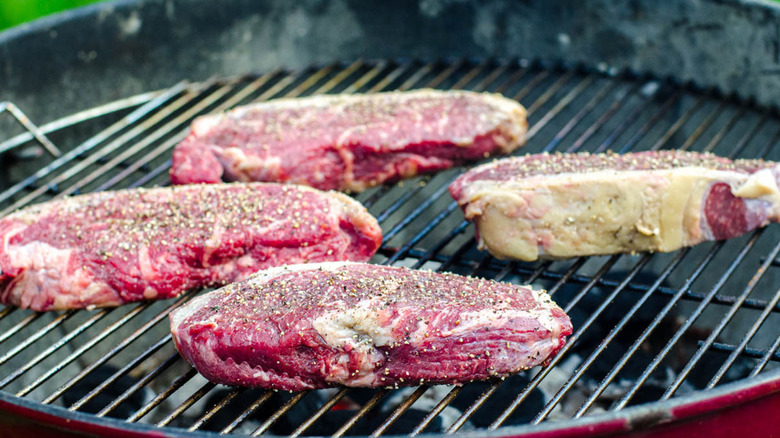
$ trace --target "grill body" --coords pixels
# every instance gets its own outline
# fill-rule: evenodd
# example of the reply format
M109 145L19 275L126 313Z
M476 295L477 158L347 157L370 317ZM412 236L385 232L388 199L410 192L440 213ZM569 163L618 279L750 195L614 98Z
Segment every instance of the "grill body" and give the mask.
M429 87L501 92L529 108L530 140L519 152L628 150L674 148L712 151L724 156L780 159L780 118L775 110L748 97L772 104L775 80L769 72L749 84L717 77L724 72L757 75L761 68L753 57L767 55L775 9L761 3L679 2L677 22L649 1L621 7L595 2L575 15L575 5L487 0L476 4L440 1L401 2L391 8L383 2L229 2L121 2L89 8L0 35L6 83L0 125L0 214L54 197L98 190L166 184L171 151L195 116L269 98ZM774 326L780 316L778 227L774 226L725 243L711 243L669 254L603 257L528 264L496 260L475 248L473 232L445 191L448 184L463 168L366 191L358 197L380 221L386 238L375 262L450 271L542 286L576 319L569 349L548 368L524 375L522 384L496 382L444 389L402 435L427 434L452 405L461 413L440 431L481 436L567 437L590 436L731 436L744 429L769 437L780 424L773 414L780 403L780 342ZM233 413L233 422L212 430L230 434L266 405L274 406L248 433L313 434L343 400L358 400L357 390L295 394L277 401L271 392L224 389L204 381L175 355L167 333L166 314L191 294L172 301L125 306L115 310L63 312L43 315L0 308L0 428L14 436L181 436L216 436L203 430L219 413ZM376 415L381 420L364 434L387 435L436 389L421 387L403 393L378 390L363 395L356 412L323 434L342 436ZM645 37L654 25L667 31L654 48L686 61L678 65L648 56ZM745 44L742 25L750 26L760 49L722 58L723 44ZM640 393L660 377L655 369L675 370L659 387L664 394ZM36 75L41 63L61 67L60 76ZM84 383L105 364L116 367L93 383ZM20 53L35 49L43 55L34 66ZM277 426L300 409L305 413L285 430ZM136 395L141 406L122 415L123 406ZM538 407L531 402L537 386L547 390ZM466 426L480 417L491 423L469 431ZM107 393L113 396L90 412L90 404ZM67 37L73 37L69 56L59 51ZM707 43L697 40L700 31L718 35ZM636 393L650 402L628 407ZM684 82L691 76L718 89ZM112 393L124 376L136 379ZM377 408L389 399L398 400L385 411ZM511 425L525 409L531 416ZM215 74L231 76L225 79L205 79ZM357 30L340 31L358 22Z

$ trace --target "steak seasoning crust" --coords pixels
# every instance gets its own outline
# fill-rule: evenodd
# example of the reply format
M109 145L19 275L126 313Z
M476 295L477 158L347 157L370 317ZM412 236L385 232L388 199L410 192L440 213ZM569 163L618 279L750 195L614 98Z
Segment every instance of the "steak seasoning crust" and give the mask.
M236 108L225 113L200 117L192 123L190 135L175 147L170 175L174 184L229 181L265 181L298 183L321 189L360 191L379 184L447 168L466 160L479 160L494 154L507 153L522 145L527 128L526 111L519 103L499 95L464 91L427 90L359 95L324 95L295 99L279 99Z
M542 154L498 160L472 169L451 184L450 192L463 209L466 218L475 222L481 247L498 257L531 261L541 258L556 258L640 251L671 251L705 241L732 238L780 219L780 165L760 160L731 160L706 153L675 151L659 151L628 154Z
M272 268L242 281L200 296L170 313L171 330L177 349L203 376L215 383L286 390L300 390L341 385L356 387L392 387L439 383L456 384L493 377L503 377L547 362L561 349L573 329L570 320L545 292L522 286L454 275L359 263L333 262Z
M381 244L381 231L375 219L357 202L342 194L286 185L255 183L246 184L193 185L171 188L139 189L89 194L32 206L0 219L0 303L41 310L110 306L141 300L171 298L190 288L219 285L242 279L259 270L282 264L339 260L367 261Z

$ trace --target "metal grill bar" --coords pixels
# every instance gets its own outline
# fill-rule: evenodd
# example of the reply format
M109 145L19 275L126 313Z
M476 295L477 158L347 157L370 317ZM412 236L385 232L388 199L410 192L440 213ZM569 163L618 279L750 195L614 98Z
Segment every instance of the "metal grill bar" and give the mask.
M240 414L236 419L223 429L220 432L220 434L226 434L232 432L237 427L241 424L251 415L255 412L266 402L270 399L273 394L274 393L270 391L266 391Z
M396 408L391 414L370 436L373 437L377 437L384 433L387 429L417 401L430 387L426 385L421 385Z
M695 104L690 107L667 131L662 137L651 146L650 150L658 150L665 146L669 141L690 119L703 105L705 101L704 96L699 96L696 100Z
M31 345L36 341L56 328L64 321L75 315L76 311L68 311L61 314L53 320L40 329L34 334L30 336L0 357L0 365L4 364L18 353ZM25 324L27 320L21 322Z
M39 131L44 135L80 124L80 123L101 117L116 112L142 105L158 97L168 90L159 90L140 94L82 111L42 125L38 127ZM21 145L36 138L32 132L25 132L0 143L0 153Z
M770 314L773 307L775 307L780 300L780 293L776 293L774 297L769 303L768 305L747 332L742 342L737 346L710 381L706 386L708 389L714 387L723 377L728 369L732 366L734 362L744 351L749 341L753 339L754 335L758 332L759 328L763 325ZM710 346L715 345L714 341ZM700 346L704 347L706 343Z
M632 87L624 89L621 93L616 96L612 105L584 132L580 136L566 151L568 153L576 152L582 147L584 143L600 130L614 115L624 104L626 99L633 95L640 88L639 84L637 84Z
M753 234L750 239L742 249L736 256L731 264L705 297L682 325L637 379L634 385L626 391L625 395L619 399L614 406L612 410L618 410L624 408L638 390L647 380L651 374L679 340L686 331L692 326L694 321L700 316L710 301L709 299L716 294L741 262L760 236L760 231ZM634 344L631 348L634 349L634 345L639 345L639 339L643 340L661 323L661 315L658 315L651 324ZM666 306L670 307L674 304L671 302Z
M105 363L129 345L147 332L164 318L176 307L189 298L181 297L175 301L175 302L121 341L114 347L99 359L87 366L77 375L61 386L53 393L42 402L45 404L51 403L57 399L66 391L82 380L88 374ZM142 354L138 356L127 365L132 365L127 371L133 368L151 354L164 345L164 341L158 341L159 347L149 349ZM85 398L81 402L82 404L92 399L90 398ZM103 384L114 382L109 379ZM169 336L165 336L162 340L167 340ZM76 403L78 409L81 405Z
M696 129L689 137L679 148L681 150L688 150L693 143L698 139L723 112L726 108L726 102L721 102L714 110L710 112L706 119L700 123Z
M360 410L359 410L331 436L335 438L343 436L354 424L366 415L370 411L375 408L378 403L390 392L386 389L379 389L376 393L370 400L363 405Z
M697 279L714 257L722 245L715 245L706 255L695 270L688 278L685 283L678 292L664 307L644 331L634 342L613 367L596 389L580 407L573 417L577 418L580 417L589 409L599 396L615 378L662 320L676 304L689 288L692 283ZM675 263L669 265L665 272L665 279L674 270L685 255L687 255L687 250L686 253L679 257ZM663 279L659 279L647 292L656 291ZM642 297L643 302L650 297L648 293Z
M198 373L191 367L187 372L175 379L166 389L161 392L151 401L138 410L125 421L129 422L133 422L137 421L144 416L170 396L171 394L179 389ZM120 404L118 403L112 403L95 415L102 416L114 409ZM167 365L165 369L180 359L179 354L174 354L160 366ZM164 370L160 369L159 373L149 373L146 377L149 379L140 380L138 383L144 382L145 384ZM132 388L134 392L144 385L137 384Z
M229 404L237 396L246 391L246 388L235 388L229 392L226 396L211 409L206 412L196 421L187 429L190 431L194 431L198 429L211 419L211 418L223 408Z
M98 343L136 316L150 305L146 303L138 306L100 332L100 333L79 346L76 350L57 364L50 368L31 383L16 393L17 396L23 396L27 394L37 387L53 375L75 360ZM48 349L48 354L46 351L19 369L18 374L22 374L47 357L55 350L53 346ZM69 339L64 342L69 342Z
M69 333L37 355L30 361L0 381L0 388L3 388L20 376L28 371L34 366L39 363L54 352L61 348L74 338L107 315L110 311L104 310L97 313L83 323L76 329ZM9 359L13 356L8 356ZM6 357L2 358L7 360Z
M604 98L617 87L619 83L615 81L609 81L604 84L590 100L581 108L579 112L572 117L558 132L553 138L543 149L543 151L551 151L557 147L565 136L569 134L573 128L595 109L594 108L601 103Z
M323 415L339 402L346 394L348 390L347 388L343 388L335 394L312 415L290 434L290 436L295 437L299 436Z
M269 418L254 431L252 432L251 436L257 436L261 435L267 431L271 426L299 401L308 394L308 391L303 391L297 393L280 408L273 413L270 418Z
M678 90L668 98L665 102L651 117L648 121L644 123L628 141L619 149L619 153L624 153L630 151L647 132L660 120L662 116L666 114L673 104L679 100L682 95L682 91Z
M690 372L717 337L731 320L739 308L739 303L745 300L750 293L752 293L758 281L762 278L772 261L780 251L780 243L778 243L771 252L771 256L767 258L750 281L745 289L731 308L726 315L713 330L705 342L688 362L685 367L679 374L675 380L669 387L662 397L662 399L667 399L673 395L682 383L688 376Z
M54 145L38 127L30 121L30 120L17 106L10 102L0 102L0 114L6 111L10 113L45 149L55 157L59 157L61 153L58 148ZM0 148L0 153L7 151Z

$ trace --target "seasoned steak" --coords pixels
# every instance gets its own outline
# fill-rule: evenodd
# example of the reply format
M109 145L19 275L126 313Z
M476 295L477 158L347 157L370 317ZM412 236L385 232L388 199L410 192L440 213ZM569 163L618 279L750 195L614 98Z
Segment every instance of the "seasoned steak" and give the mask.
M463 161L481 159L492 154L510 152L522 144L527 127L524 108L516 102L494 94L454 91L420 90L362 95L325 95L296 99L281 99L240 107L225 113L200 117L193 122L190 135L174 149L171 174L173 184L200 183L215 183L221 180L291 182L319 188L357 192L378 184L446 168Z
M731 160L710 154L679 151L660 151L628 154L538 154L500 160L471 169L451 184L450 192L464 210L466 218L475 222L481 247L498 257L531 261L540 258L555 258L640 251L671 251L708 240L729 239L780 219L780 191L777 183L780 173L777 163L755 160Z
M261 269L284 264L336 260L367 261L381 244L381 231L376 221L359 203L341 194L288 185L255 183L246 184L193 185L171 188L139 189L89 194L32 206L0 219L0 303L40 310L111 306L139 300L169 298L194 287L221 285L244 278Z
M393 387L434 383L455 384L492 377L502 377L548 362L564 344L572 329L570 320L545 292L522 286L454 275L359 263L332 262L274 268L259 273L246 280L198 297L170 313L171 331L178 350L207 379L222 384L290 390L299 390L343 385L357 387Z

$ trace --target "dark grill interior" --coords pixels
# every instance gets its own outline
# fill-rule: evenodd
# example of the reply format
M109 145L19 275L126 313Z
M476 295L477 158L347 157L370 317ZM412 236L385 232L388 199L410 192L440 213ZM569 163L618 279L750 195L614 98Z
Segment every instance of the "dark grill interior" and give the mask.
M237 434L342 435L418 434L428 432L452 432L567 419L688 394L777 368L779 359L777 254L780 249L777 225L727 242L708 243L669 254L620 255L534 263L500 261L476 249L473 231L447 193L447 186L463 169L459 168L370 190L357 196L379 220L386 237L375 262L466 274L545 287L572 318L576 332L548 368L534 369L504 381L472 383L461 387L422 387L394 390L339 389L294 393L228 388L206 382L175 353L167 328L167 312L195 295L190 293L172 301L128 305L116 309L38 313L10 308L0 309L0 389L18 397L128 421ZM707 151L735 158L760 157L779 160L780 119L776 112L690 85L660 79L543 65L522 61L450 60L437 62L368 61L189 84L137 96L38 127L26 120L0 136L0 214L49 199L91 191L168 184L169 154L195 116L258 100L326 93L346 93L429 87L498 92L521 101L529 111L529 142L519 153L616 150L620 152L673 148ZM25 120L18 108L4 105L10 115Z

